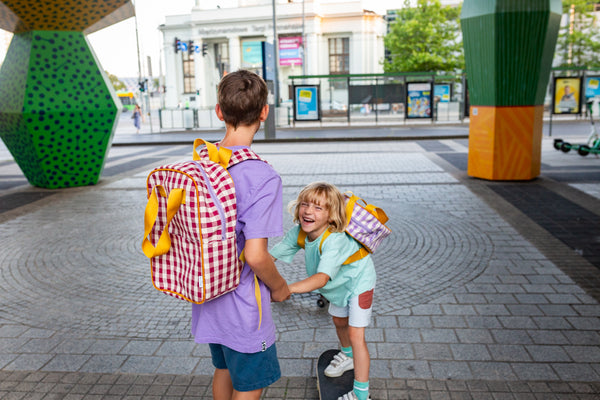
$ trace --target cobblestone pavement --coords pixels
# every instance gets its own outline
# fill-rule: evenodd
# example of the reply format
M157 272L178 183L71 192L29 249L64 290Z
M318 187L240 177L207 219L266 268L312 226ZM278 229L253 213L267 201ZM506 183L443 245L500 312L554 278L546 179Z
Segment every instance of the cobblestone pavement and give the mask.
M285 204L294 198L300 188L313 180L327 180L386 209L393 233L374 256L378 274L374 315L367 337L372 360L371 383L373 399L600 399L600 265L599 261L600 159L556 152L549 137L543 140L542 177L530 183L487 182L466 177L467 139L400 141L258 144L254 146L283 176ZM111 149L101 182L97 186L58 190L44 190L28 186L10 157L0 153L0 399L209 399L212 369L208 348L190 340L189 305L152 289L147 261L140 250L145 193L145 177L153 166L190 157L191 145L119 146ZM303 295L273 306L278 332L278 349L284 378L266 390L263 398L290 399L318 399L315 378L316 357L325 350L337 346L335 332L325 310L317 307L315 295ZM290 264L277 264L288 281L304 277L301 255ZM287 228L291 226L291 216L283 216Z

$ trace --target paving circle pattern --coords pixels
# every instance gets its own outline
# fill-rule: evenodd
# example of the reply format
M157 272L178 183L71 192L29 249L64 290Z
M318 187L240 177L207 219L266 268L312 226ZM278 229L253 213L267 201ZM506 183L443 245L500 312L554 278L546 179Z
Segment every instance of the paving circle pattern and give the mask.
M42 208L0 225L0 243L3 249L0 255L0 316L5 320L30 326L59 331L66 335L106 338L119 337L155 339L189 338L189 304L158 292L151 286L149 262L140 251L144 203L142 191L121 190L118 197L108 191L89 190L58 194ZM488 265L493 246L485 233L467 221L447 215L441 216L433 209L383 199L376 201L392 218L389 224L393 232L374 256L376 266L380 265L376 293L375 315L383 315L424 303L472 280ZM274 315L279 332L318 327L330 327L331 323L326 311L317 307L315 294L292 297L291 301L273 305ZM278 264L284 277L290 281L304 278L303 257L299 254L290 265ZM290 218L285 218L287 230L290 226Z

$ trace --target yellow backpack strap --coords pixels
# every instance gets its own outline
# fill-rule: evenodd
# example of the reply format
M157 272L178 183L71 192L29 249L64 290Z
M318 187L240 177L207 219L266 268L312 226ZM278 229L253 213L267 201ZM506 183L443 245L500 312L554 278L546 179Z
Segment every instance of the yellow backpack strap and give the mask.
M362 245L361 248L346 260L342 265L347 265L363 258L369 254L369 253ZM305 245L306 234L301 228L298 235L297 243L303 249ZM319 252L322 253L322 247L325 240L331 233L332 231L326 230L323 235L319 245Z
M325 240L331 233L328 228L323 234L322 238L319 245L319 252L322 253L322 247L323 243Z
M355 195L351 192L344 193L348 196L348 200L346 204L346 215L347 225L349 224L353 213L354 206L357 202L362 201L366 210L373 215L384 225L389 219L383 209L377 207L371 204L367 204L365 200Z
M352 255L345 260L342 264L343 265L347 265L359 260L367 256L370 253L361 245L359 250L358 250ZM331 231L327 230L326 230L322 237L319 247L320 254L321 252L322 254L322 247L323 243L327 237L331 234Z
M227 169L232 155L232 150L224 147L218 147L212 143L199 138L195 140L193 146L193 160L195 161L200 160L200 156L196 150L199 145L204 144L207 148L210 160L216 163L219 163L223 168Z
M359 199L360 201L360 198L350 192L345 193L349 196L348 200L346 204L346 227L350 223L352 214L353 212L354 206Z
M305 248L305 243L307 235L302 229L300 229L298 235L297 243L301 248ZM322 247L324 240L332 233L328 230L326 230L323 235L319 245L319 251L321 254L322 250Z
M259 312L259 322L258 329L256 330L260 330L261 325L262 321L262 302L260 288L257 276L258 275L254 274L254 292Z
M262 323L262 298L260 290L260 288L257 276L254 272L254 293L259 313L259 320L258 329L259 331ZM244 250L242 250L242 251L239 258L245 265L245 261Z
M347 259L346 260L342 265L347 265L359 260L369 255L369 252L361 245L360 249L357 251Z
M298 246L304 249L305 247L306 233L301 229L299 229L299 231L297 241Z
M171 242L168 230L170 222L178 210L181 204L185 204L185 190L181 188L172 189L167 196L165 189L161 185L157 185L152 188L147 205L145 209L144 222L145 228L142 249L145 255L149 258L164 255L170 250ZM158 214L158 196L167 197L167 219L156 246L153 246L148 237L156 221Z

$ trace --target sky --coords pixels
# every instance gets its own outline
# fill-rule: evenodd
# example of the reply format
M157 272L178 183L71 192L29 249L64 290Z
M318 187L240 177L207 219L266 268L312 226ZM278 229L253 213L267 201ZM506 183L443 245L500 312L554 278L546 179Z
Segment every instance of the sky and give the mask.
M135 0L137 19L133 17L88 35L88 39L104 70L121 78L130 77L138 77L139 71L138 64L136 36L136 19L137 20L141 63L143 77L148 74L146 67L147 56L150 56L152 64L152 75L157 78L160 74L159 61L161 56L160 52L162 47L162 35L156 27L165 22L165 15L188 14L194 5L195 0Z
M160 76L160 61L162 45L162 35L156 27L165 22L165 15L171 15L188 14L194 5L196 0L134 0L137 14L137 18L130 18L89 35L88 39L104 70L121 78L138 77L139 73L138 62L138 52L136 38L136 19L137 19L142 76L150 75L147 69L147 57L151 58L152 77ZM384 14L386 9L400 8L405 0L361 0L364 8ZM342 2L347 0L329 0Z

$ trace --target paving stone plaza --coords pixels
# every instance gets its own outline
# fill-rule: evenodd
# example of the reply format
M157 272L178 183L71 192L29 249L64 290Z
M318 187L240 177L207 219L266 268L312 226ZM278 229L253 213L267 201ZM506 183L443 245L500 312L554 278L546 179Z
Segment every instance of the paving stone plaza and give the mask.
M378 274L373 321L366 334L371 356L371 389L373 399L600 399L600 159L554 151L551 138L543 138L542 177L532 182L487 182L466 176L467 139L258 143L253 146L282 175L286 205L306 183L324 179L385 209L393 233L373 256ZM149 263L141 251L146 176L152 167L192 157L190 144L113 146L99 185L59 190L45 190L28 186L9 153L0 151L0 335L0 399L209 399L212 368L208 346L195 344L190 337L190 305L155 291L150 281ZM313 293L273 305L283 378L264 392L263 398L316 399L316 360L321 352L337 346L335 331L326 310L318 307ZM304 277L303 257L299 254L292 264L277 263L283 276L290 282ZM565 204L541 215L554 196ZM291 215L284 214L284 229L292 227Z

